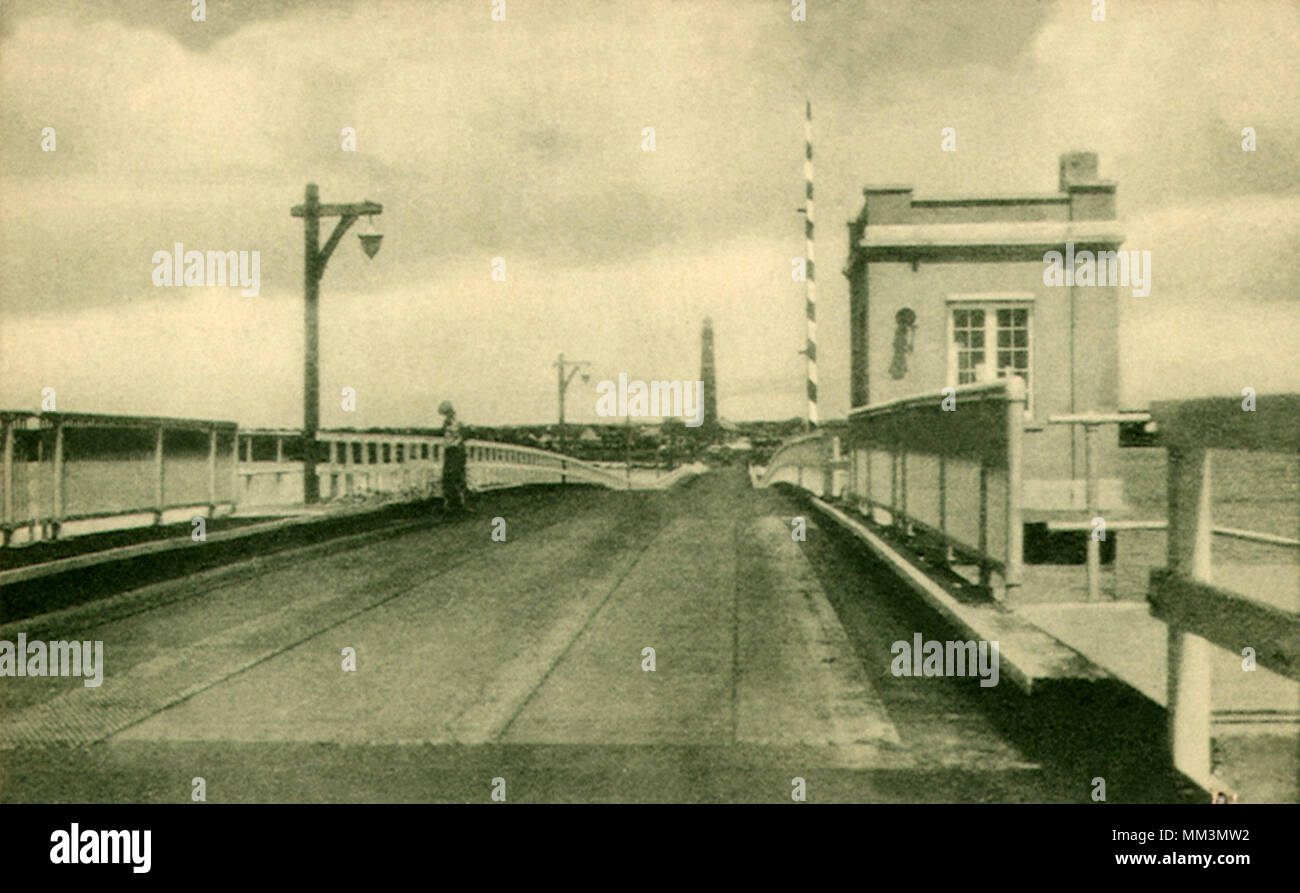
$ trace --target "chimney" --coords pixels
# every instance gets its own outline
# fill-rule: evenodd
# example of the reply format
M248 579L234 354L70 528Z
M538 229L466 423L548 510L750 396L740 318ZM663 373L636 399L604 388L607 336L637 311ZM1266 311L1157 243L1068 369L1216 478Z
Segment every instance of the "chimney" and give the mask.
M1092 220L1115 219L1115 198L1116 186L1114 182L1099 179L1097 172L1098 166L1098 153L1077 151L1064 153L1060 157L1060 191L1068 194L1070 202L1069 220Z
M1098 182L1098 155L1094 152L1087 152L1078 151L1065 153L1060 156L1059 181L1059 192L1069 193L1069 187L1073 185L1090 184Z

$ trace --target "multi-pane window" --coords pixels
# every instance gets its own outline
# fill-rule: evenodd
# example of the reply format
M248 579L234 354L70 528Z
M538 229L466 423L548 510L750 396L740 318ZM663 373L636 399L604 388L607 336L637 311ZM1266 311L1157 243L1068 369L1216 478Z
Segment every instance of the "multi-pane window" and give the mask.
M997 364L996 368L998 377L1005 377L1011 374L1019 375L1023 379L1028 391L1029 379L1029 335L1028 308L999 308L996 312Z
M1017 306L961 306L952 308L952 349L950 355L950 379L959 385L980 381L980 367L991 367L992 374L1001 379L1014 374L1023 378L1029 394L1031 360L1030 331L1030 308Z
M985 363L985 328L986 312L982 309L953 309L953 336L956 349L956 384L972 383L977 380L976 368Z

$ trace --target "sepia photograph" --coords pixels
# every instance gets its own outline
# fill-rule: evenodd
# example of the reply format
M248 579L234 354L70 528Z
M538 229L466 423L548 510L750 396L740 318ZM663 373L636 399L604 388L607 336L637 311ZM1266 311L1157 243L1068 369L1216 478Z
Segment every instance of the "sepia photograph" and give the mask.
M859 804L942 814L952 805L1004 804L1031 842L1047 805L1092 822L1103 803L1177 806L1185 826L1113 820L1080 847L1097 864L1249 865L1254 824L1196 806L1300 803L1300 1L1259 0L5 0L0 18L0 810L54 807L26 859L52 866L118 863L117 875L149 874L164 830L213 804L252 806L267 824L284 804L478 804L496 816L505 804ZM67 807L147 805L130 828Z

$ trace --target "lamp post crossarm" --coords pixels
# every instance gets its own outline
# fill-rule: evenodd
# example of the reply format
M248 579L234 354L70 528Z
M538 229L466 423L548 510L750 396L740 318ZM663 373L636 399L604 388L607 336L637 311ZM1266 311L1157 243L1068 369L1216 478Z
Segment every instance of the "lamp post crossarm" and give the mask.
M317 204L315 216L320 217L353 216L365 216L375 214L381 214L383 210L382 204L368 201L353 203L333 203ZM291 217L303 217L308 216L308 206L304 204L291 207Z

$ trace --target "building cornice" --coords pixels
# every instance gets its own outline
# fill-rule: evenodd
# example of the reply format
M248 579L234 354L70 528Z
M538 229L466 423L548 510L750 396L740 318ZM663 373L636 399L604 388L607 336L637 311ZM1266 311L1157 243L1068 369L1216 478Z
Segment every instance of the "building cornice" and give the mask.
M865 249L880 248L998 247L1009 246L1055 248L1069 242L1080 244L1118 245L1125 240L1114 220L1096 221L1048 221L886 225L866 226L857 247Z

